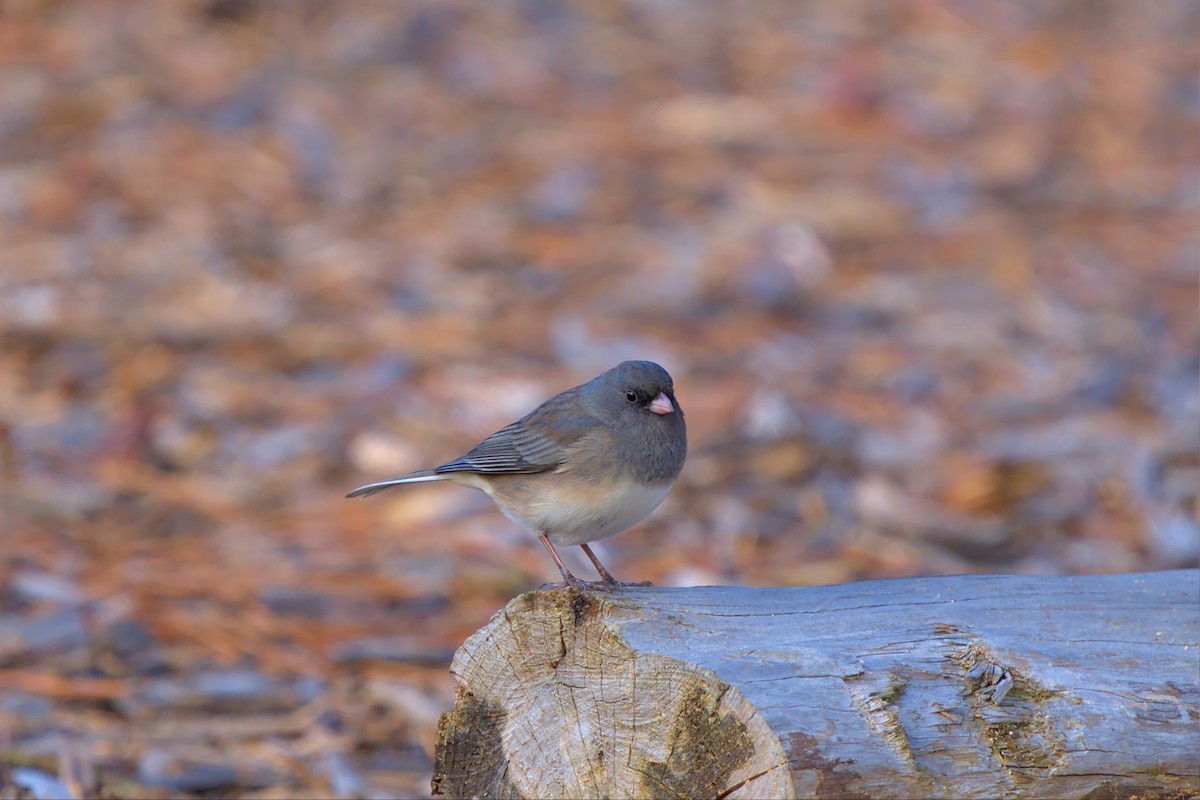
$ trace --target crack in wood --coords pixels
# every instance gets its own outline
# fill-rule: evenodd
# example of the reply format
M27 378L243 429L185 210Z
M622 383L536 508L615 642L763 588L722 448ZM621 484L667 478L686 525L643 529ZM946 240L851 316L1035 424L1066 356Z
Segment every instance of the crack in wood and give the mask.
M471 796L636 796L785 797L1038 796L1175 798L1194 795L1199 788L1195 722L1200 716L1191 645L1141 646L1139 632L1161 630L1177 642L1195 637L1198 573L1191 572L1061 579L1008 576L971 576L802 590L706 589L594 594L558 590L521 596L461 648L452 667L460 681L457 724L475 724L474 737L440 731L434 789ZM891 598L908 591L944 594L929 602L863 604L863 595ZM723 774L721 766L744 749L744 763ZM978 693L977 688L1008 685L1008 695ZM967 586L988 588L987 594L958 591ZM474 783L449 786L469 772ZM752 602L761 613L736 613Z

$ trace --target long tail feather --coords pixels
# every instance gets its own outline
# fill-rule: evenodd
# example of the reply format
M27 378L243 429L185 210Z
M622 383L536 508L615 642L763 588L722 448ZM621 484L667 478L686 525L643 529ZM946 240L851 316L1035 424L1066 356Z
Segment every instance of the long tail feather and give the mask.
M348 493L346 497L351 498L368 496L395 486L411 483L446 480L451 476L444 474L437 474L432 470L421 470L383 481L369 484L359 487Z

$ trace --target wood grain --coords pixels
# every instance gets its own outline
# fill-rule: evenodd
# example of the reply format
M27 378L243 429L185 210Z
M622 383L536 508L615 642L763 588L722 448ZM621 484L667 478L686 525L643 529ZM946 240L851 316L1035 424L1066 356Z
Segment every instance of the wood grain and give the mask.
M440 722L433 791L454 797L1089 797L1181 797L1200 792L1200 571L1185 571L1086 577L968 576L877 581L813 588L747 588L631 589L608 593L562 590L530 592L513 600L459 649L451 668L460 681L456 705Z

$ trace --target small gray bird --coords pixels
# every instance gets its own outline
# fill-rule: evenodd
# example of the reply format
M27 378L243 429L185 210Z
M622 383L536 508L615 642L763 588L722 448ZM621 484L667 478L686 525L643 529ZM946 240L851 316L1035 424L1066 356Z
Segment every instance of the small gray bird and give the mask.
M447 480L485 491L507 517L534 530L560 570L566 586L603 589L651 584L617 582L586 544L619 533L644 519L660 504L680 472L686 457L686 428L683 411L675 397L672 378L660 365L647 361L626 361L588 382L552 397L526 416L487 437L466 454L447 463L355 489L346 497L366 496L402 484ZM567 569L553 545L580 545L603 579L600 583L579 580Z

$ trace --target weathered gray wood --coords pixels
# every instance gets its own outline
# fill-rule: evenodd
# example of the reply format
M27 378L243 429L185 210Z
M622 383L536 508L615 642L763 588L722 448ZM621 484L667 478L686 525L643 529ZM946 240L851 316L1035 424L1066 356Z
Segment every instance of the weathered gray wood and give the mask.
M460 648L451 667L460 682L455 708L441 719L435 769L434 792L463 797L1089 797L1186 797L1200 790L1200 571L1085 577L964 576L881 581L813 588L630 589L607 593L560 590L527 593L514 600Z

